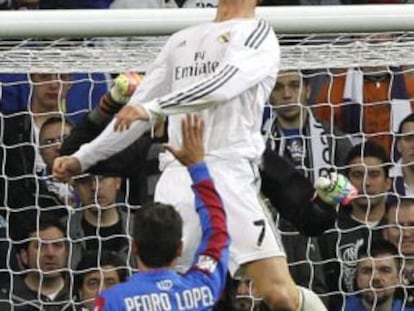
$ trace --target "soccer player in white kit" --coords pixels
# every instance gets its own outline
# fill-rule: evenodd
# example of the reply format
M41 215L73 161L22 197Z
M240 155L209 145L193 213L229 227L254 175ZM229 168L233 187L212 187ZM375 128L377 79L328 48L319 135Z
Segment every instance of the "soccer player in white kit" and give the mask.
M251 279L257 291L273 310L326 310L319 298L309 290L297 287L291 277L283 249L264 211L258 192L259 181L258 166L265 145L260 131L264 106L274 85L278 71L280 50L276 36L268 22L254 18L257 0L220 0L215 21L187 28L172 35L146 74L145 78L128 103L102 133L93 142L83 145L73 156L57 158L54 165L54 176L60 180L67 180L72 176L86 170L98 162L123 149L165 117L169 118L168 128L169 144L178 147L181 143L181 120L186 112L197 112L205 122L206 161L223 201L228 217L228 224L231 240L229 271L234 275L239 269ZM191 182L185 167L181 166L169 153L159 158L163 172L156 189L155 201L171 204L179 210L184 222L184 253L180 264L188 268L200 241L200 225L194 207L194 196L190 187Z

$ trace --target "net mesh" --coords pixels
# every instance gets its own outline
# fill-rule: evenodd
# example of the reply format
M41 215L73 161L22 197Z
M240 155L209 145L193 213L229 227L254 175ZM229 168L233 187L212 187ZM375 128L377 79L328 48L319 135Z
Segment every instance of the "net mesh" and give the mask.
M144 72L148 66L155 58L168 37L164 36L154 37L105 38L81 39L36 40L28 39L23 41L3 40L0 49L0 72L92 72L97 70L101 72L121 72L131 70ZM412 64L414 59L413 44L413 32L398 32L394 33L364 33L352 34L348 33L338 34L290 34L286 35L278 34L281 47L281 70L302 68L309 69L325 67L328 63L330 68L341 68L357 66L393 65Z
M1 81L0 96L3 112L0 133L2 144L1 191L5 194L1 208L4 213L3 228L7 228L10 215L28 210L39 204L41 191L37 185L33 190L35 194L35 201L27 206L17 210L11 210L8 206L8 199L14 195L12 188L18 186L19 181L30 179L39 180L36 165L23 175L11 175L6 168L6 150L12 150L26 146L36 148L41 143L37 133L24 142L9 139L11 135L5 127L5 120L21 115L33 116L33 112L18 112L27 110L36 95L33 87L43 83L34 81L31 74L46 73L73 73L72 86L66 99L62 85L66 82L59 75L51 78L59 84L57 94L60 105L58 116L77 122L87 112L97 105L100 97L106 92L111 81L111 74L128 71L145 72L149 65L153 61L168 37L125 37L119 38L68 39L44 40L2 41L0 48L0 65ZM411 77L413 74L411 66L414 62L414 41L412 32L397 32L399 33L317 34L278 35L281 47L281 71L294 70L303 78L303 72L308 71L305 75L312 80L309 96L316 114L332 126L336 126L347 133L346 124L339 124L336 119L334 105L345 106L344 93L340 93L338 103L333 97L336 79L345 79L347 74L346 68L374 67L393 78L401 74ZM337 295L343 299L355 290L344 286L340 280L319 278L322 274L322 266L334 262L339 264L339 277L344 278L345 270L354 269L358 248L358 241L342 249L338 241L334 245L337 249L337 258L324 259L314 239L299 237L295 229L282 231L282 238L292 245L303 245L303 253L289 260L290 267L302 278L301 285L312 288L325 299ZM363 117L361 114L356 122L360 130L344 137L361 139L381 135L390 135L388 150L393 155L395 150L395 126L388 116L385 122L386 128L375 132L365 132ZM8 228L0 243L5 252L4 264L1 270L9 280L10 287L21 272L11 273L20 269L12 263L15 250L12 246L12 228ZM370 114L382 116L385 112L376 109L393 100L392 88L388 84L384 89L383 97L374 97L366 105L373 108ZM134 185L129 180L123 187L125 196L122 200L127 221L131 219L130 209L136 207L136 201L131 204L131 190ZM337 226L329 231L342 237L346 236L362 228L371 233L365 224L346 230ZM406 79L407 93L404 99L412 99L414 94L414 80ZM156 173L148 181L147 197L151 197ZM410 229L397 222L393 225L401 232ZM101 254L102 244L111 238L101 236L98 254ZM70 192L74 189L63 189L55 185L59 194ZM404 303L411 302L412 295L401 295ZM327 283L336 283L337 290L329 290ZM399 242L399 252L403 255L402 240L401 234ZM406 294L413 290L410 284L404 287ZM306 87L302 82L298 87L300 92L304 92ZM302 169L308 170L303 158L300 163ZM397 73L390 67L403 66ZM95 190L92 201L96 203L98 196ZM33 158L40 161L41 154L36 153ZM18 97L19 103L10 100L13 96ZM268 105L267 108L273 116L273 107ZM317 111L318 108L326 108L329 112ZM71 290L76 274L69 277L72 281ZM76 101L80 95L84 100L80 103ZM22 88L13 93L12 89L16 87ZM41 262L41 257L38 253L36 261ZM61 130L59 137L63 139L64 134ZM336 137L334 132L330 132L331 137ZM92 267L84 271L95 271ZM39 218L39 213L35 213L34 217ZM256 297L251 301L261 301ZM74 272L74 266L68 272ZM322 97L323 90L327 93ZM372 280L369 286L373 288ZM98 236L103 232L97 231ZM47 179L49 175L41 177Z

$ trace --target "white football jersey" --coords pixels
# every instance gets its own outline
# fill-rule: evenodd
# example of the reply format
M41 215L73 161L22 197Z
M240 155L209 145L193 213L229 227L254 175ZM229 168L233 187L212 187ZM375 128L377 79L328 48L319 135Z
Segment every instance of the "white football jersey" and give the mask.
M185 112L199 111L205 122L205 137L207 154L222 157L231 157L238 154L250 159L258 159L265 148L260 130L263 116L264 105L268 98L275 82L279 66L279 44L271 27L265 20L247 19L233 19L228 21L207 23L188 28L172 35L154 63L149 69L142 83L130 100L130 104L143 104L152 115L169 115L169 133L170 144L178 147L181 143L181 120Z
M198 112L205 123L205 141L207 157L232 159L243 157L250 160L258 160L264 149L264 143L261 133L261 128L264 106L274 86L279 68L280 51L277 39L270 25L264 20L239 18L226 21L205 23L185 29L171 36L154 62L147 71L142 83L131 98L129 105L142 105L152 117L169 116L168 134L171 145L177 147L181 146L181 120L186 112ZM129 130L123 133L113 132L113 122L92 142L84 145L74 154L79 160L83 170L117 152L123 149L141 135L148 124L134 122ZM168 155L162 159L162 165L173 161L173 157Z

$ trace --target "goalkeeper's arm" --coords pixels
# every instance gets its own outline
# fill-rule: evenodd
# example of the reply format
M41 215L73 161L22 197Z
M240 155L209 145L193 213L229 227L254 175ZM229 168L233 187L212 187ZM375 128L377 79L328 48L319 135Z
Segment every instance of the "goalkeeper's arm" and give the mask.
M138 74L133 72L128 72L119 74L113 81L112 87L105 95L101 97L98 106L88 113L88 117L90 121L99 126L103 129L107 124L120 109L128 102L130 98L142 81L142 77Z
M322 233L326 230L333 227L338 214L333 206L337 205L326 199L326 195L321 197L316 190L310 181L294 168L291 163L271 150L267 149L263 156L263 164L261 169L262 183L262 192L270 201L273 207L276 208L279 214L294 225L298 231L307 236L314 236Z
M63 142L60 151L60 155L70 155L77 151L82 145L91 141L99 135L105 128L107 124L113 117L126 103L141 81L140 75L132 73L125 73L118 76L114 81L110 91L101 97L99 104L96 108L89 112L73 130L69 136ZM145 160L152 141L149 135L144 135L133 142L130 146L107 159L99 162L88 170L90 173L129 177L138 175L142 173L143 163Z

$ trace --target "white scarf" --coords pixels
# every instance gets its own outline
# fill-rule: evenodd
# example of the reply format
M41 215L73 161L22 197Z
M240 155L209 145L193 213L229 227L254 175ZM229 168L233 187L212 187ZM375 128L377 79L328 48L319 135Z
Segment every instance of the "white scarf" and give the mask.
M333 164L331 163L332 157L332 152L330 152L330 148L328 136L329 133L324 133L324 126L317 120L316 120L310 110L308 110L308 114L307 123L303 125L304 132L307 136L304 143L305 153L305 158L307 158L309 167L305 169L313 183L319 176L326 175L328 171L333 168ZM276 150L280 156L285 157L286 139L279 127L276 128L276 117L275 115L270 126L265 126L265 130L270 128L270 134L268 139L271 150ZM277 143L279 143L278 148Z

